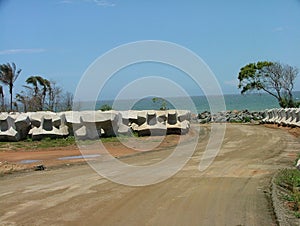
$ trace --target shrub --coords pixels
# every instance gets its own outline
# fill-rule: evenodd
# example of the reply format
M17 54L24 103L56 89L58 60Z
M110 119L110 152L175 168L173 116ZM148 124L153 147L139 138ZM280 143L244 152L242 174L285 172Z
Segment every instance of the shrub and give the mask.
M112 107L110 105L106 104L105 104L101 106L99 110L103 111L107 111L112 110Z

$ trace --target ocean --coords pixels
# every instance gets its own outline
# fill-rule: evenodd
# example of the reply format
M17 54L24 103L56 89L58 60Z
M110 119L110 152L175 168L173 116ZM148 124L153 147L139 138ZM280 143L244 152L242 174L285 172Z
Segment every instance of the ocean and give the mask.
M267 94L249 94L245 95L237 94L231 94L229 95L224 95L226 110L239 110L260 111L273 108L279 108L277 100L273 97ZM110 100L99 100L96 105L94 109L99 110L102 105L106 104L113 107L114 110L158 110L162 104L161 100L155 103L152 101L152 97L137 100L115 100L117 101ZM165 98L166 104L167 109L181 109L190 110L194 113L200 113L204 111L210 111L210 107L207 100L206 96L194 96L190 98L191 102L189 103L189 98L185 97L175 97ZM91 109L88 104L80 103L80 109L82 110ZM300 101L300 91L296 91L298 92L294 92L294 98ZM224 110L221 107L220 110Z

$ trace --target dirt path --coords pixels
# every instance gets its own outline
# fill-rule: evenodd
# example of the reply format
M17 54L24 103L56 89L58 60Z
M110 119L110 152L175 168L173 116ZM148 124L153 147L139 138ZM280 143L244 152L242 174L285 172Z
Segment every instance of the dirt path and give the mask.
M144 187L132 187L116 184L101 177L97 174L87 165L76 166L52 170L13 175L0 178L0 225L123 225L276 225L271 206L268 200L269 184L271 176L276 169L290 166L293 162L300 147L300 141L285 131L261 126L233 125L227 125L226 134L222 149L212 165L204 172L198 172L198 165L207 142L207 136L199 141L196 152L185 167L173 177L161 183ZM169 151L158 151L123 159L124 161L133 163L140 162L148 163L165 155Z
M17 148L15 144L10 147L2 147L0 151L0 175L7 174L18 171L33 171L36 165L43 165L49 168L66 166L67 165L79 163L84 163L85 161L79 149L75 144L73 145L58 147L28 148L28 143L25 149L20 142ZM103 145L108 152L113 156L120 157L131 155L139 153L136 149L141 147L152 150L164 150L167 148L172 147L177 145L179 139L179 135L169 135L164 138L150 137L137 137L113 139L115 141L107 141L103 142ZM91 159L97 159L98 154L105 154L106 152L101 147L100 149L96 142L95 147L88 151L86 149L83 154L90 159L91 156L96 156ZM137 146L135 150L128 145L128 144L129 140ZM183 140L189 139L189 135L183 136ZM92 146L91 141L87 141L88 145Z

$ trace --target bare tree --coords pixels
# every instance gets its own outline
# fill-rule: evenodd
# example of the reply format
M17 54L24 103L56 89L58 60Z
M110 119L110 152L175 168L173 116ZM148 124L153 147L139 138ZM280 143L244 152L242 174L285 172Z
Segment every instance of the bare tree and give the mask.
M48 110L55 111L57 111L58 110L61 97L62 89L62 88L56 85L58 84L54 81L50 81L50 89L48 91Z
M62 102L62 110L67 111L73 110L72 109L73 103L73 94L69 92L66 92L64 96L64 98Z

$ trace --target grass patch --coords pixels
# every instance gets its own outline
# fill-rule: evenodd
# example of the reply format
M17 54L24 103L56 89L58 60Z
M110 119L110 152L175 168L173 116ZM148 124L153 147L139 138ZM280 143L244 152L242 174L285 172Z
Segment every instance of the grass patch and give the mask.
M26 138L28 139L16 142L0 142L0 152L2 151L6 151L10 150L15 151L22 151L47 148L60 147L64 147L74 145L78 142L81 144L86 145L93 144L96 140L76 140L74 136L69 136L65 138L61 138L53 139L49 137L45 138L41 140L33 140L30 138ZM129 139L133 137L137 137L137 134L132 134L132 136L120 135L117 137L101 137L101 142L105 143L112 142L120 142L120 140L124 140Z
M106 142L120 142L119 139L119 137L103 137L102 139L101 137L101 142L105 143Z
M59 147L63 147L73 145L75 144L75 138L71 136L69 137L56 139L46 138L39 141L31 141L31 143L35 144L36 148L44 148Z
M300 187L300 171L296 169L282 169L278 174L276 179L276 183L280 186L285 187L283 186L296 187Z
M278 174L275 179L275 183L286 191L286 193L282 195L283 200L285 200L285 201L290 204L288 206L289 208L297 218L300 218L300 171L296 169L282 169Z
M75 145L77 144L77 142L82 145L89 145L94 144L94 143L99 140L88 140L90 139L82 140L76 140L74 136L67 136L69 137L61 138L52 138L48 137L41 140L33 140L30 138L16 142L0 142L0 152L3 151L31 151L37 149L43 149L59 147L63 147ZM101 137L100 139L102 143L119 143L119 142L128 140L134 137L138 137L137 133L133 133L130 135L122 135L110 137ZM154 141L147 141L149 142L157 142L161 140Z
M0 142L0 148L4 151L10 150L17 151L21 151L32 150L42 148L60 147L64 147L76 144L75 142L75 138L71 136L70 137L62 138L55 139L47 138L37 141L35 141L30 138L28 138L25 140L20 141L16 142Z

